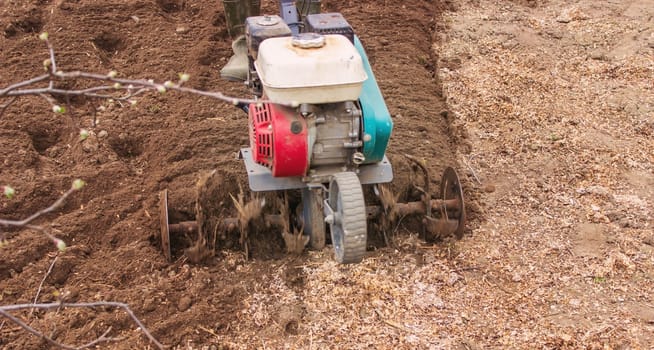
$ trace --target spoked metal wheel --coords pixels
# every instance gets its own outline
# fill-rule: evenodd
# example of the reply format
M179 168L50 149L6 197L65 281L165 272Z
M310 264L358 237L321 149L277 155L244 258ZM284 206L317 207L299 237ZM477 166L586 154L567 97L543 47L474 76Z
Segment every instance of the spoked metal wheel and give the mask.
M366 251L367 237L367 228L364 196L358 176L352 172L335 173L334 177L330 183L328 201L329 208L326 208L326 216L325 220L330 226L332 242L334 248L336 261L340 263L357 263L361 261Z
M444 202L454 203L454 207L450 206L449 209L445 204L441 209L442 220L454 221L456 229L454 230L454 234L457 239L461 239L463 237L466 219L465 207L463 195L463 190L458 176L456 172L452 167L445 168L445 170L441 180L441 196Z

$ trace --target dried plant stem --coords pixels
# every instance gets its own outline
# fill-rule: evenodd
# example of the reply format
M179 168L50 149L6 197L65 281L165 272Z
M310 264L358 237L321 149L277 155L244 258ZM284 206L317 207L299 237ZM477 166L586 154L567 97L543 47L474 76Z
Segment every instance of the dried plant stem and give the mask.
M66 349L81 349L93 346L101 342L114 341L121 340L118 338L107 338L106 335L110 332L111 328L98 338L85 345L78 347L74 347L59 343L41 332L31 327L18 318L12 315L9 311L15 311L25 309L32 309L32 308L45 310L50 309L75 308L85 308L110 307L123 309L149 340L159 349L164 349L164 346L154 338L144 325L135 315L128 305L124 303L107 301L101 302L79 303L67 303L63 302L32 304L17 304L4 306L0 306L0 314L19 326L28 332L45 340L51 344Z
M28 225L34 220L41 216L51 212L59 208L64 202L76 189L72 187L69 189L50 206L37 212L26 218L22 220L12 220L0 219L0 226L4 226L27 227L35 229L39 229L39 226ZM44 230L41 227L40 230Z
M2 116L4 112L17 98L18 97L14 97L10 99L9 100L9 101L4 104L0 105L0 116Z
M54 266L58 258L58 254L53 260L43 278L40 283L35 296L34 299L33 304L36 304L44 283L47 278L51 273ZM34 309L31 309L29 316L33 314Z
M466 158L463 158L463 161L470 171L474 178L476 180L478 184L482 184L482 183L477 175L475 170L474 169L470 164ZM472 159L472 158L473 157L469 158Z

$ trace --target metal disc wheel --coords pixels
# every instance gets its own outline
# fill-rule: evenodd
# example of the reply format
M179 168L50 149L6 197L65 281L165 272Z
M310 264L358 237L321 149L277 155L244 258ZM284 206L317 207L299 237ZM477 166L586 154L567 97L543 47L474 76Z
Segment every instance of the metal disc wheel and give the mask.
M343 264L360 262L365 254L367 241L367 226L366 218L365 203L361 184L357 175L352 172L344 172L335 174L330 184L329 189L328 203L332 213L327 216L326 220L330 225L332 243L334 248L336 261Z
M441 196L444 201L452 200L456 200L457 205L453 208L449 210L445 209L443 212L445 219L449 219L449 216L458 221L454 234L457 239L461 239L463 237L466 219L465 207L463 195L463 190L458 176L456 172L453 168L449 167L445 169L445 170L441 180Z

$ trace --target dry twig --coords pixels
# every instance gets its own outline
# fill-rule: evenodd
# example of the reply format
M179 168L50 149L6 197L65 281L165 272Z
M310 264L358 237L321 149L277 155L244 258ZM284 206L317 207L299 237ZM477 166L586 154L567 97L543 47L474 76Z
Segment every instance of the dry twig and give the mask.
M464 156L462 159L465 164L469 169L475 180L481 185L482 183L476 173L476 172L469 162ZM470 159L471 161L474 156L471 156Z
M58 254L53 260L43 278L40 283L35 296L34 299L33 304L36 304L44 283L47 278L51 273L54 266L58 258ZM30 314L30 317L33 313L34 309L31 309L29 316Z
M59 208L64 202L66 198L70 196L73 192L77 190L76 188L72 187L68 190L50 206L37 212L26 218L22 220L12 220L0 219L0 226L6 226L23 227L36 228L29 224L36 219L41 216L49 213Z
M21 320L10 313L10 311L14 311L33 308L45 310L50 309L73 308L88 308L105 307L120 308L124 310L149 340L159 349L164 349L163 344L156 340L139 319L135 315L128 305L120 302L102 301L104 302L76 303L66 303L62 302L34 304L17 304L4 306L0 306L0 314L30 333L44 340L53 345L66 349L81 349L88 348L102 342L118 341L122 338L109 338L105 336L111 331L111 327L99 337L92 341L82 346L75 347L58 342L39 331L31 327Z
M57 209L62 206L64 202L73 192L77 190L82 187L76 187L74 183L74 185L58 198L53 204L48 207L37 212L22 220L14 220L0 219L0 226L26 227L35 230L39 231L43 233L51 240L58 244L64 241L61 241L48 232L44 227L30 224L34 220Z
M0 118L4 112L17 98L18 97L14 97L10 99L9 100L9 101L4 104L0 105Z

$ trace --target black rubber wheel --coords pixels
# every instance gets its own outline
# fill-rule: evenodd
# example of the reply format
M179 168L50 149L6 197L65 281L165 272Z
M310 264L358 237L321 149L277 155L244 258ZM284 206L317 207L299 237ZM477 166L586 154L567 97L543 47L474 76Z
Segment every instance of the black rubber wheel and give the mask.
M352 172L336 173L330 183L328 202L333 214L325 220L330 224L331 236L335 254L335 260L339 263L345 264L361 262L366 251L367 237L367 226L364 196L358 176Z

